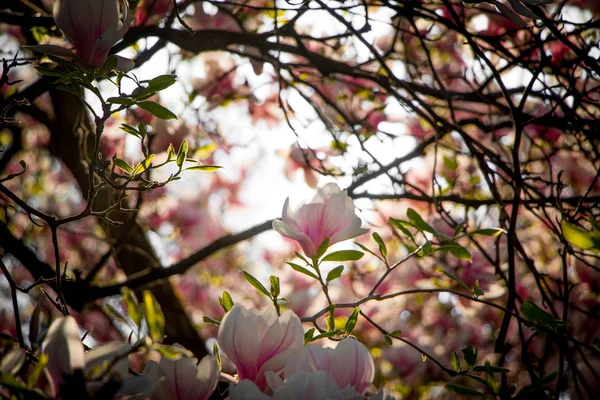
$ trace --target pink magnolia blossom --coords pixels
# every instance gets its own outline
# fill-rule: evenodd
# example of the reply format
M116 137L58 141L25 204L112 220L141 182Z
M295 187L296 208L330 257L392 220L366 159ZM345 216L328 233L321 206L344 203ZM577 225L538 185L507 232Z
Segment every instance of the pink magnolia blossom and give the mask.
M219 374L219 370L216 362L214 358L210 356L206 356L197 364L197 359L184 357L175 360L164 357L161 360L159 366L162 370L166 379L164 383L160 385L152 398L155 400L204 400L208 399L215 389L218 382Z
M300 320L293 312L289 310L278 316L274 307L270 307L261 312L255 309L248 310L236 304L225 316L221 322L218 333L218 342L222 351L237 368L238 377L240 381L248 379L256 383L263 391L266 387L265 372L270 371L277 373L282 372L288 357L301 348L304 334Z
M273 220L273 229L286 236L299 242L305 254L311 258L316 256L319 245L328 237L330 245L345 240L364 234L369 230L361 227L361 220L355 213L355 208L352 199L334 183L329 183L318 189L313 199L299 207L294 213L289 204L289 197L284 203L282 219Z
M110 50L116 42L122 38L129 28L130 20L130 12L127 1L121 0L57 0L54 5L53 14L56 24L64 34L67 39L74 45L80 58L91 67L100 67L106 59Z
M211 356L205 356L199 364L196 358L184 357L173 359L163 357L159 364L152 360L147 363L142 375L127 378L119 391L120 395L133 395L127 399L134 400L205 400L209 398L216 387L219 377L219 370L215 359Z
M44 352L48 357L47 369L51 376L56 390L65 383L68 376L72 375L77 370L83 370L85 366L85 357L83 344L81 343L78 324L72 316L68 316L59 318L53 321L48 331L44 345Z
M366 346L357 340L349 338L340 341L335 348L323 348L313 344L305 345L294 357L289 359L285 366L285 374L286 378L294 375L302 371L325 371L335 379L340 388L344 388L349 385L353 387L357 392L363 393L373 381L375 368L373 360Z

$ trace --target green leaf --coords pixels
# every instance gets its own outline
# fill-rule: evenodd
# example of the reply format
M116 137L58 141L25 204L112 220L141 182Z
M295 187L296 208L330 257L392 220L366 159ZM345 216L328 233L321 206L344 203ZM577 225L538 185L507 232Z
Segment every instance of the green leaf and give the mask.
M467 284L457 276L444 270L440 268L438 268L437 271L442 273L447 276L451 279L457 282L462 286L469 291L471 291L471 290Z
M595 338L594 336L593 343L592 341L593 346L596 350L600 352L600 336L596 336Z
M162 341L164 334L164 327L165 321L164 316L158 303L150 291L146 290L143 293L144 311L150 337L154 343L159 343Z
M39 358L37 363L34 363L34 367L29 373L27 379L27 385L31 387L32 386L36 386L39 378L42 373L48 362L48 358L47 354L40 354Z
M271 296L269 292L258 280L248 273L244 271L242 271L245 278L248 282L260 292L270 298L271 298Z
M545 326L555 328L560 321L556 319L549 313L541 308L533 302L528 300L522 303L520 307L521 312L527 320L533 323L538 323Z
M340 330L339 330L335 329L337 330L328 331L313 337L311 340L312 341L313 341L326 338L330 338L335 336L340 333Z
M130 288L124 287L121 291L121 293L125 302L126 308L129 316L138 328L141 324L143 315L140 309L138 300L134 293Z
M133 171L132 175L137 175L143 172L149 168L155 156L154 154L150 154L148 157L135 167L134 171Z
M328 331L332 331L336 330L335 323L335 305L334 303L330 303L329 308L329 314L326 320L327 324Z
M203 322L212 324L218 326L220 326L220 321L217 320L206 316L203 316Z
M479 280L476 280L474 284L474 289L473 287L472 294L476 297L478 297L484 295L485 293L480 289L479 284Z
M275 299L279 296L280 292L280 281L278 277L274 275L270 275L270 286L271 284L270 291L271 295L273 299Z
M460 223L459 223L455 228L453 232L453 237L455 237L460 234L460 233L463 229L465 227L466 223L464 221Z
M460 245L456 244L457 245L453 246L449 249L450 253L456 257L461 260L466 260L472 262L472 257L469 251L464 247Z
M423 219L414 209L410 208L408 208L406 213L407 217L411 220L415 227L421 231L424 231L435 234L436 232L430 225L426 223Z
M353 330L357 323L360 310L359 307L355 307L353 311L346 322L344 329L347 333L347 334L351 334Z
M329 245L330 239L329 237L326 237L320 245L319 245L316 256L317 259L321 257L325 252L327 249Z
M333 261L337 262L348 261L355 261L360 259L364 256L363 252L355 250L343 250L341 251L337 251L329 254L324 257L322 261Z
M172 144L169 144L168 150L167 151L168 155L167 158L167 162L169 162L175 158L174 148Z
M141 138L141 134L140 133L136 128L131 126L127 124L121 124L120 129L129 134L135 136L139 138Z
M384 339L386 343L390 346L394 345L393 344L393 340L390 336L386 334L385 336L384 334Z
M60 71L55 69L47 68L39 66L36 66L35 68L37 72L44 76L63 77L64 75L65 74Z
M133 100L128 97L120 96L118 97L111 97L106 100L109 103L122 105L131 106L134 104Z
M315 328L310 328L304 335L304 344L306 344L312 341L314 333L315 333Z
M142 140L146 137L147 133L147 130L146 125L142 120L138 125L138 129L140 136Z
M161 75L149 81L147 87L143 89L140 93L135 96L139 99L145 99L164 89L168 88L176 82L176 75Z
M586 250L591 249L595 247L598 248L596 244L589 231L569 223L565 221L561 221L561 228L565 239L573 245L582 249Z
M357 242L353 242L363 250L368 253L371 254L381 260L381 256L375 253L369 249L365 246Z
M107 76L112 70L116 69L117 65L117 59L116 55L110 55L103 64L98 71L98 76L103 77Z
M389 218L389 222L390 224L398 229L405 235L406 235L414 244L415 240L412 234L404 225L408 224L410 224L405 221L399 220L393 218Z
M218 345L216 341L215 341L213 345L213 357L214 357L218 367L218 370L221 371L222 369L222 363L221 359Z
M457 385L449 383L445 385L448 390L452 392L457 394L464 395L479 397L484 397L484 394L474 389L469 388L461 385Z
M460 372L461 370L460 360L457 353L453 348L450 352L451 362L451 363L453 367L456 372Z
M295 250L295 255L307 264L309 264L309 262L303 255L296 251Z
M470 236L478 235L494 237L507 232L500 228L486 228L484 229L478 229L474 231L468 232L467 235Z
M344 269L344 265L340 265L336 267L329 272L326 278L326 282L328 283L340 277Z
M380 235L376 232L375 231L372 235L373 239L375 240L379 247L379 250L383 258L386 258L387 254L387 248L385 244Z
M477 359L477 350L475 347L474 349L472 345L470 345L460 350L463 354L465 362L466 362L469 367L474 366Z
M227 312L231 310L232 307L233 309L234 303L231 296L227 291L223 291L222 297L219 297L219 302L224 311Z
M447 251L459 259L463 260L472 261L472 257L469 251L465 248L457 243L450 243L452 244L443 245L438 247L433 250L436 251Z
M188 150L188 143L185 139L180 146L177 156L177 160L176 162L178 167L181 169L186 158Z
M194 170L208 172L213 172L223 168L222 166L210 165L203 165L199 166L194 166L186 168L185 170Z
M296 271L311 277L312 278L316 280L319 280L319 278L313 273L297 264L291 262L287 262L287 264L293 268Z
M136 103L139 107L149 112L158 118L165 120L173 119L177 119L176 115L168 109L161 105L155 102L151 101L144 101Z

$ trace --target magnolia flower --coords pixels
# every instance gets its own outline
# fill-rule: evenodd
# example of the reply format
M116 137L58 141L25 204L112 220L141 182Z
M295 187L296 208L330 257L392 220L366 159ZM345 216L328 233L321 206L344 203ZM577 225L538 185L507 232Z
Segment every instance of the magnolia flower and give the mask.
M210 356L206 356L197 364L197 359L184 357L177 359L162 358L159 365L163 372L166 379L158 388L151 399L156 400L204 400L208 399L215 389L218 382L219 374L218 366L215 359Z
M104 375L108 366L110 366L110 373L119 377L122 382L128 377L129 369L129 361L128 357L132 347L127 343L116 341L112 341L92 349L85 353L85 375L92 380Z
M183 357L176 359L172 359L165 357L161 359L160 364L149 360L142 375L127 379L119 392L122 395L133 395L127 399L134 400L205 400L209 398L215 389L219 379L219 370L215 358L206 355L198 364L196 358Z
M85 366L85 359L84 348L79 335L79 328L75 319L71 316L59 318L53 321L49 328L44 345L44 352L48 357L47 369L51 376L56 389L66 382L68 376L73 375L76 370L83 370Z
M265 400L269 399L284 400L302 400L306 399L317 400L363 400L364 396L357 392L349 386L341 388L333 377L323 371L303 371L295 374L283 381L275 374L271 372L266 373L269 385L273 392L272 398L261 392L253 382L246 380L242 381L237 385L231 387L231 400Z
M335 379L340 388L344 388L349 385L353 387L357 392L363 393L368 387L374 379L374 363L368 349L359 341L351 338L347 338L340 341L335 348L323 348L312 344L306 345L293 357L289 358L285 366L285 377L292 376L303 371L322 371L326 372Z
M261 390L266 388L265 371L272 371L278 374L282 372L288 357L294 353L302 347L304 334L300 320L292 311L288 310L278 317L274 307L270 307L261 313L255 309L248 310L236 304L225 316L221 322L218 333L218 342L221 350L236 367L239 381L248 379L256 383Z
M54 5L53 14L56 24L77 50L78 56L88 65L92 67L100 67L107 58L110 50L116 42L122 38L129 28L131 17L128 2L124 0L56 0Z
M299 207L296 211L292 212L289 203L289 197L284 203L282 219L273 220L273 229L286 236L299 242L305 254L311 258L316 256L318 247L325 239L329 237L329 245L361 235L369 231L360 227L361 221L355 213L355 209L352 199L348 197L346 191L341 191L336 183L330 183L319 188L313 199Z

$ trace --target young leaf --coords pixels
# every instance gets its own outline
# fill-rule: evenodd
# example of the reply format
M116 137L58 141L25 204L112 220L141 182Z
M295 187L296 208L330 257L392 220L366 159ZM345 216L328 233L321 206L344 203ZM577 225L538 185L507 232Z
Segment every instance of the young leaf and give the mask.
M385 244L380 235L376 232L375 231L372 235L374 240L375 240L379 247L379 250L383 258L386 258L387 254L387 248Z
M486 228L484 229L479 229L467 233L468 236L480 235L494 237L506 232L503 229L499 228Z
M132 175L137 175L143 172L150 167L151 164L155 156L154 154L150 154L148 157L135 167L134 171L133 171Z
M160 306L150 291L146 290L143 293L144 312L150 337L154 343L160 343L164 335L164 329L165 319Z
M176 82L176 75L161 75L155 78L154 78L148 82L148 86L138 93L136 97L141 100L148 98L156 93L169 87Z
M393 218L389 218L389 222L390 224L398 229L414 243L416 241L415 240L412 234L404 225L406 224L413 225L406 222L407 221L398 220Z
M326 278L326 282L328 283L340 277L343 271L344 267L343 265L340 265L336 267L329 272Z
M393 339L388 335L384 335L384 339L386 343L390 346L394 345L393 344Z
M134 104L133 100L128 97L120 96L118 97L111 97L106 100L109 103L122 105L131 106Z
M273 299L274 299L278 297L280 293L280 281L278 277L274 275L270 275L270 282L271 286L270 291L271 294Z
M460 351L463 353L464 359L469 367L470 367L474 366L477 359L477 349L472 346L471 344Z
M312 278L316 280L320 279L313 273L297 264L291 262L287 262L288 265L290 266L296 271L311 277Z
M460 360L456 351L452 349L450 353L451 359L451 363L453 367L456 372L460 372L461 371Z
M219 348L217 343L216 341L213 345L213 357L215 358L218 368L219 371L223 370L222 369L222 363L220 355Z
M131 289L124 287L121 291L121 293L125 302L126 308L129 316L137 327L139 327L141 323L143 315L140 309L138 300L134 293Z
M347 333L347 334L351 334L357 322L360 310L359 307L355 307L352 313L346 322L344 329Z
M324 254L327 249L329 245L330 239L329 237L326 237L323 241L319 246L317 252L316 258L318 259L319 258Z
M412 208L408 208L406 213L407 217L411 220L415 227L420 230L435 234L436 233L434 229L428 224L424 221L422 217L413 209Z
M177 160L176 162L178 167L181 169L186 158L188 150L188 142L184 140L180 146L177 156Z
M360 259L364 256L363 252L355 250L343 250L341 251L337 251L329 254L324 257L322 261L333 261L337 262L348 261L355 261Z
M306 344L313 340L313 336L315 332L315 328L310 328L304 335L304 344Z
M586 250L594 248L595 246L594 240L588 231L565 221L561 221L561 228L565 239L573 245L582 249Z
M223 291L222 297L219 297L219 302L221 306L224 310L226 312L230 311L233 307L234 303L231 296L227 291Z
M248 273L244 271L242 271L245 278L248 282L260 292L267 296L267 297L271 298L271 296L269 292L258 280Z
M175 157L174 148L172 144L169 144L168 151L167 150L168 155L167 158L167 162L168 162L172 161Z
M208 323L210 323L217 326L220 326L220 321L217 320L206 316L203 316L203 322Z
M155 102L151 101L142 101L137 103L136 103L139 107L149 112L158 118L165 120L173 119L177 119L176 115L168 109L161 105Z
M203 165L199 166L194 166L186 168L185 170L195 170L207 172L213 172L223 168L222 166L210 165Z

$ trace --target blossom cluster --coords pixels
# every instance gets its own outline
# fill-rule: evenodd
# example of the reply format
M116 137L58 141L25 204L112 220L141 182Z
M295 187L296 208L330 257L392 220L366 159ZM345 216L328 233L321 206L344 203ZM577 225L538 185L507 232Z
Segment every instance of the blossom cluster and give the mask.
M109 380L119 382L116 397L135 399L174 400L207 400L216 388L219 378L231 384L229 398L233 400L292 399L363 399L375 376L375 366L369 351L358 339L348 337L340 340L335 348L321 347L315 344L304 344L304 332L299 317L290 310L279 315L273 306L261 312L255 309L247 309L240 305L234 305L221 321L218 333L218 346L223 355L219 362L233 364L237 373L235 377L222 373L215 357L207 355L199 362L179 346L172 346L175 355L161 357L160 362L148 361L141 375L129 376L129 355L135 351L135 346L114 341L86 351L80 339L79 325L72 316L59 317L50 326L43 350L48 359L47 368L51 383L47 394L51 397L62 398L73 388L73 378L83 374L88 392L98 393ZM370 397L374 399L394 399L385 389ZM24 352L17 350L19 357L22 365Z

